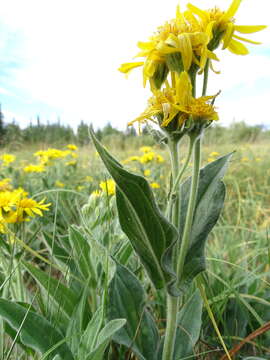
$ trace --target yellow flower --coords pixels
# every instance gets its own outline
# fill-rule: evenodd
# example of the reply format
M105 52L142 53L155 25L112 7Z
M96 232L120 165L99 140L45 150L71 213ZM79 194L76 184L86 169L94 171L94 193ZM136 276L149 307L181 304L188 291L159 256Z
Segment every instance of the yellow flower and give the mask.
M208 163L215 161L215 158L211 157L210 157L207 159Z
M138 156L130 156L130 157L122 161L123 164L125 164L135 161L140 161L140 157Z
M156 155L156 160L159 164L160 163L164 162L164 158L160 155Z
M56 187L60 187L61 188L65 187L65 184L59 181L56 181L55 184Z
M138 46L140 50L136 57L145 57L145 62L124 63L118 70L126 74L134 68L143 66L143 81L145 86L147 80L149 80L152 88L159 89L167 77L169 70L180 72L184 70L187 71L191 68L192 63L198 64L202 70L208 58L218 60L215 54L210 51L207 46L211 38L211 32L205 30L202 23L194 16L190 10L181 13L178 6L176 12L176 17L158 28L155 34L149 38L149 42L138 42Z
M148 152L146 153L140 157L140 162L143 164L153 161L155 157L155 153L153 152Z
M100 197L101 195L101 191L99 190L94 190L91 194L92 197Z
M100 187L103 191L105 193L108 195L114 195L115 193L115 183L113 179L109 179L106 181L102 181L99 185Z
M43 215L42 211L46 211L50 210L47 208L52 204L44 204L45 198L38 202L30 198L21 198L23 199L18 199L16 203L17 208L16 211L12 212L8 218L7 217L7 222L12 223L25 221L27 218L27 216L31 217L35 217L36 215L40 216L44 216Z
M249 160L249 158L247 157L243 157L241 160L241 162L248 162Z
M248 34L256 32L263 30L267 26L259 25L235 25L234 17L240 5L242 0L233 0L230 6L227 11L222 11L218 8L214 8L207 11L199 9L199 8L191 4L187 5L188 9L195 15L199 17L205 32L211 37L211 40L207 47L211 50L217 49L221 40L223 43L223 49L227 48L233 53L239 55L244 55L248 54L248 50L245 46L241 41L242 41L254 44L261 44L245 38L244 38L236 34L235 32L242 34Z
M148 146L143 146L139 148L139 151L145 153L151 152L152 151L152 147Z
M0 217L4 216L4 215L10 211L15 207L18 196L17 195L10 191L6 191L4 192L0 192Z
M143 123L149 120L161 125L161 127L167 127L172 122L179 128L191 117L194 122L202 122L200 123L210 122L214 120L218 120L218 115L213 105L208 103L218 95L212 96L205 96L198 98L194 98L192 95L192 86L188 73L184 71L176 78L176 86L175 88L167 86L164 90L154 90L154 96L149 99L148 104L148 108L138 117L127 125L131 125L135 122Z
M81 185L80 185L78 186L77 186L76 190L79 191L83 191L81 190L85 189L85 186Z
M35 165L31 164L29 165L25 167L24 167L23 171L27 173L38 173L45 172L45 168L43 164Z
M213 151L215 152L211 152L209 156L212 157L216 157L220 155L220 153L218 152Z
M160 188L160 185L158 183L154 182L149 185L154 189L156 189Z
M0 181L0 192L3 191L7 191L12 190L12 185L10 184L11 180L10 178L4 178L4 179Z
M146 169L145 171L144 169L144 176L147 177L151 175L151 170L150 169Z
M257 162L261 162L263 160L260 158L256 158L255 161Z
M74 166L78 163L77 162L76 160L72 160L67 162L64 164L67 166Z
M6 154L8 153L1 155L0 158L2 161L4 166L8 166L11 163L15 161L16 157L14 155L10 154Z
M64 151L57 149L52 148L48 148L48 149L43 151L43 150L38 151L33 155L40 158L40 160L43 164L47 164L50 160L62 159L70 155L71 151L69 150L64 150Z
M70 150L74 151L78 150L78 147L76 145L72 144L68 144L66 147Z

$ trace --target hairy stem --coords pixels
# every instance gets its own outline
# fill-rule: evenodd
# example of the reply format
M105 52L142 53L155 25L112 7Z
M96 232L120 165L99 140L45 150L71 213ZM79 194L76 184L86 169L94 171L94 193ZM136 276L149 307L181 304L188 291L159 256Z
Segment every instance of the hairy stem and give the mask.
M193 219L197 195L199 178L200 167L201 149L201 140L199 136L195 141L194 156L193 173L189 198L189 200L184 229L181 243L180 247L180 251L177 264L177 272L178 286L181 280L184 266L185 260L189 245L190 241L190 236Z

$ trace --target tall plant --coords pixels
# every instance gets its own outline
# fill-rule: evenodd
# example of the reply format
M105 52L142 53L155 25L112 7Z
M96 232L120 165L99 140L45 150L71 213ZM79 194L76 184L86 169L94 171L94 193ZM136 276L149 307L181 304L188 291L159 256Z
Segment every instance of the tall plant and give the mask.
M207 96L207 87L210 69L215 73L212 63L219 60L215 51L221 46L236 55L247 55L248 51L243 42L258 44L241 36L242 33L252 33L262 30L266 26L254 26L236 25L234 17L242 0L233 0L227 11L217 9L203 10L189 3L183 13L177 6L176 17L158 28L148 42L138 42L139 51L138 57L143 57L142 61L122 64L120 72L127 73L137 67L143 67L143 86L149 83L152 94L145 111L128 125L138 123L140 131L142 124L152 123L160 139L167 145L171 161L171 185L168 195L168 205L164 215L159 209L147 180L124 169L97 140L93 132L91 134L95 147L109 172L116 183L116 197L120 224L129 239L156 291L154 294L157 298L161 292L166 293L167 314L165 335L161 338L148 308L143 288L136 276L126 268L119 264L110 288L109 305L109 317L114 318L127 317L127 325L114 337L115 341L128 347L142 360L174 360L193 355L193 346L199 337L201 302L197 291L183 307L183 300L195 279L205 268L205 259L204 250L207 237L217 222L223 206L225 195L225 186L222 180L232 154L221 157L201 170L201 145L205 129L219 118L214 104L219 93ZM189 137L189 147L184 164L180 167L181 140L185 137ZM183 176L193 156L193 169L192 176L182 183ZM203 75L203 83L200 97L196 96L196 78ZM191 335L188 339L178 326L185 324Z

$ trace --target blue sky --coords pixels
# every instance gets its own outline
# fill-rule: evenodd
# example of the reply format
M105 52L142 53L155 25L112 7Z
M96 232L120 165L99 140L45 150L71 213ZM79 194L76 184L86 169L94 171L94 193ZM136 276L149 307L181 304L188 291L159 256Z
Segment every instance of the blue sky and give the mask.
M0 24L0 102L7 122L15 118L22 127L35 120L38 114L43 122L53 122L60 118L62 122L75 128L82 119L88 123L93 123L96 127L105 125L109 120L117 128L125 128L127 122L133 119L144 110L150 90L142 88L141 72L136 70L126 79L117 69L121 63L130 61L137 52L136 44L138 40L144 41L155 31L156 27L174 16L177 1L173 0L138 0L134 3L123 0L96 2L84 0L10 0L1 4ZM249 45L250 55L243 57L238 57L225 51L218 54L221 61L214 66L222 71L220 75L211 74L208 94L215 94L220 88L222 92L216 102L222 123L228 123L234 120L244 120L252 124L270 124L268 105L270 98L270 30L268 29L256 34L249 35L253 39L264 43L260 45ZM243 0L236 17L236 24L261 24L268 25L270 5L269 0ZM204 9L216 5L225 10L229 7L231 0L195 0L190 1ZM187 1L181 0L180 4L183 9Z

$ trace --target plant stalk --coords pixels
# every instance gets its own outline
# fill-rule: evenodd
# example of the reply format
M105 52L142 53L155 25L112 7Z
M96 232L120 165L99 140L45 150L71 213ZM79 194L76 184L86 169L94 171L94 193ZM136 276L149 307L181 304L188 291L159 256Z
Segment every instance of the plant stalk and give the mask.
M201 138L199 137L194 140L195 141L194 150L194 159L192 180L188 206L183 234L180 249L177 265L177 274L178 284L179 286L182 277L185 260L189 245L190 241L190 236L193 219L196 201L197 195L199 178L201 157Z
M178 145L178 141L172 138L170 139L168 144L170 152L172 173L172 191L174 188L174 192L171 191L169 201L169 208L170 214L169 218L177 229L179 225L180 209L180 186L177 190L176 180L178 176L179 172L179 160ZM175 340L177 324L177 316L179 304L179 297L174 297L167 293L167 317L166 328L162 358L162 360L172 360L174 351L175 344ZM174 259L176 264L176 254L174 254Z

